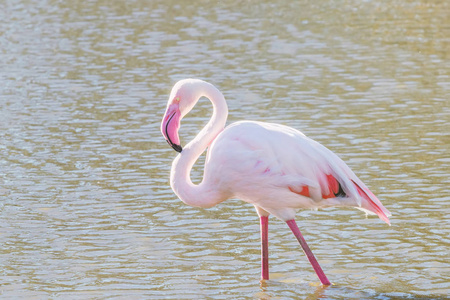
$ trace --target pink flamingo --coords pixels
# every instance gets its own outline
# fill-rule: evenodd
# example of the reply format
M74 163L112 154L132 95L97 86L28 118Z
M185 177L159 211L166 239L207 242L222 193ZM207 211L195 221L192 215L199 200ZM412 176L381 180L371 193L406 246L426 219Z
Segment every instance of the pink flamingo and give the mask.
M176 83L171 92L165 114L161 126L161 132L171 147L179 153L173 162L170 177L170 184L176 195L186 204L197 207L208 208L216 205L230 198L238 198L254 205L260 218L262 279L269 280L268 247L268 216L271 214L286 222L294 234L323 285L331 285L302 235L294 219L296 211L300 209L314 209L335 206L351 206L376 215L388 224L390 213L377 198L338 156L322 145L293 128L277 124L251 121L242 121L231 124L225 128L228 112L227 104L221 92L210 83L196 79L185 79ZM201 96L209 98L213 106L212 118L194 139L183 148L181 147L178 132L181 120L193 107ZM190 178L190 172L197 159L208 148L202 183L194 185Z

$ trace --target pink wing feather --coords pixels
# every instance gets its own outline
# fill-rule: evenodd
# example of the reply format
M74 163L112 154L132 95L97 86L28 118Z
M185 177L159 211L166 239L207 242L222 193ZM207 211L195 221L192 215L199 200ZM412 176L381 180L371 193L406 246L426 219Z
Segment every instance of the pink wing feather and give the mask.
M234 123L226 128L211 145L207 158L207 168L205 172L217 182L221 182L235 196L262 208L276 215L293 215L285 212L289 208L294 209L303 208L317 208L333 206L352 206L372 214L377 214L381 219L389 224L389 212L375 196L337 155L319 143L309 138L293 128L277 124L246 121ZM281 189L285 189L288 193L284 195Z

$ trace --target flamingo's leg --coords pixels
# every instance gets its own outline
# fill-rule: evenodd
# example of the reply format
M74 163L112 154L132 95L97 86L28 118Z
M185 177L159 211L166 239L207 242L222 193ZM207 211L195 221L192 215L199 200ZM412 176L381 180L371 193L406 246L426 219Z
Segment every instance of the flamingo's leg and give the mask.
M269 264L268 243L268 216L260 216L260 221L261 243L261 277L264 281L269 279Z
M319 264L313 254L306 242L299 229L294 219L286 221L286 222L293 233L296 237L300 244L304 252L311 264L320 280L323 285L331 285L330 281L327 278Z

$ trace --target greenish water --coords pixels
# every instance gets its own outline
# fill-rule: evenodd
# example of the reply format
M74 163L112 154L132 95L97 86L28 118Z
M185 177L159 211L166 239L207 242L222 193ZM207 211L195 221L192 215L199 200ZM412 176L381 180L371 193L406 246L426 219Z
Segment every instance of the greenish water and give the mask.
M0 295L5 298L124 299L409 299L444 299L450 294L450 197L448 191L450 172L450 42L449 1L258 1L200 1L193 3L178 1L5 1L0 4ZM269 231L272 280L260 283L258 218L252 206L234 199L208 210L186 207L172 192L168 183L171 161L176 155L160 135L159 126L172 85L179 79L195 76L212 82L224 93L230 108L229 122L245 119L276 122L295 127L339 154L393 214L391 227L354 209L331 209L299 212L297 222L333 285L323 289L287 226L271 217ZM202 100L191 114L183 120L180 136L185 145L210 118L210 102ZM202 177L201 163L193 172L194 181Z

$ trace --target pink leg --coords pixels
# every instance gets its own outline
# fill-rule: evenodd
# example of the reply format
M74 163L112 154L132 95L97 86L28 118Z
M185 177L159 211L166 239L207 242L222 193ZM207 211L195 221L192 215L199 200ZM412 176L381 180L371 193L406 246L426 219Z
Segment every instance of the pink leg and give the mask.
M304 252L311 264L320 280L323 285L331 285L330 281L327 278L322 269L318 263L312 252L307 244L300 231L295 221L296 220L288 220L286 222L299 242Z
M261 272L261 278L264 280L268 280L269 278L268 249L268 216L261 216L260 219L261 242L261 265L262 263Z

